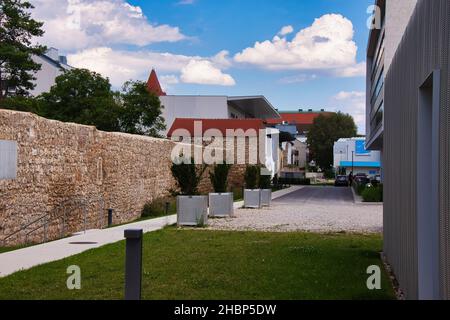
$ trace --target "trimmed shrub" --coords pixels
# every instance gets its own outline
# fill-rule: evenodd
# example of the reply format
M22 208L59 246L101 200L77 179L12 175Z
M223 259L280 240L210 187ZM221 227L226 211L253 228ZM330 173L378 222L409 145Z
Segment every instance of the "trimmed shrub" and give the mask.
M210 179L213 186L215 192L218 193L223 193L227 192L228 186L228 175L231 168L231 165L225 164L219 164L214 167L214 172L210 172Z
M191 196L199 194L198 189L201 180L204 173L207 168L204 164L200 169L194 162L194 158L188 159L181 156L172 164L171 170L172 174L176 181L177 185L180 190L180 195L187 195Z
M245 174L245 187L248 189L256 189L259 184L259 182L260 168L259 166L247 166Z
M365 188L361 195L362 195L364 203L365 202L383 202L383 186L381 185L377 185L379 186L376 186Z
M176 199L175 199L171 197L162 197L164 198L159 198L145 204L141 214L142 219L143 218L156 217L161 217L166 215L166 203L170 204L169 205L167 214L175 214L176 212Z

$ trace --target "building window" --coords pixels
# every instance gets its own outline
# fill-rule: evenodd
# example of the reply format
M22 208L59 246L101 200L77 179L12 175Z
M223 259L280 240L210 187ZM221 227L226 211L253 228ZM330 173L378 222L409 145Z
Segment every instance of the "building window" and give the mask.
M371 101L371 105L373 106L377 99L383 87L384 83L384 68L383 68L379 76L374 90L372 96Z
M372 118L371 121L371 132L375 132L382 124L384 117L384 101L382 101L375 114Z

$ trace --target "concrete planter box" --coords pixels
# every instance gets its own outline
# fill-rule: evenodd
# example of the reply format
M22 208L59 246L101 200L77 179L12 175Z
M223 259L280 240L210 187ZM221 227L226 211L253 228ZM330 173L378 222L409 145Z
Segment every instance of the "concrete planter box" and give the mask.
M262 206L269 206L271 205L272 195L272 190L270 189L262 189L261 192L261 202Z
M208 214L207 210L208 206L208 196L177 196L177 222L178 226L192 226L207 225L208 221Z
M212 217L228 217L233 216L234 212L233 202L233 193L209 193L209 215Z
M261 198L261 190L259 189L245 189L244 192L244 207L247 208L260 208L262 207Z

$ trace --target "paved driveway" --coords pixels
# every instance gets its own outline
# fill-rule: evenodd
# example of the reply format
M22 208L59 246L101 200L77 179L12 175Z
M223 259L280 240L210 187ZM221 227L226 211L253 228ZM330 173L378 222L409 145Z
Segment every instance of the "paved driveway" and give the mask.
M279 203L285 203L302 205L309 204L313 204L346 205L352 205L354 200L352 192L350 188L338 187L306 187L302 189L297 191L278 199L274 200L274 202Z
M354 203L351 189L347 188L323 187L306 187L273 201L271 207L260 209L241 209L235 210L236 217L224 219L211 219L209 229L228 230L247 230L280 232L299 231L318 232L322 233L327 232L382 233L382 220L383 209L381 205L363 205Z

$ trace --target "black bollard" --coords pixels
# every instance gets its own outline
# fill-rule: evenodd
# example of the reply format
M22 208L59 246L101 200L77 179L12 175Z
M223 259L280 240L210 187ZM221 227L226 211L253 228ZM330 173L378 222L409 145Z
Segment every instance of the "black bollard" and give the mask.
M108 209L108 227L111 227L113 223L113 209Z
M142 247L143 229L128 229L130 230L125 230L124 235L126 239L126 251L125 274L125 300L141 300L142 270Z
M169 208L170 204L171 203L167 202L165 204L165 215L168 216Z

